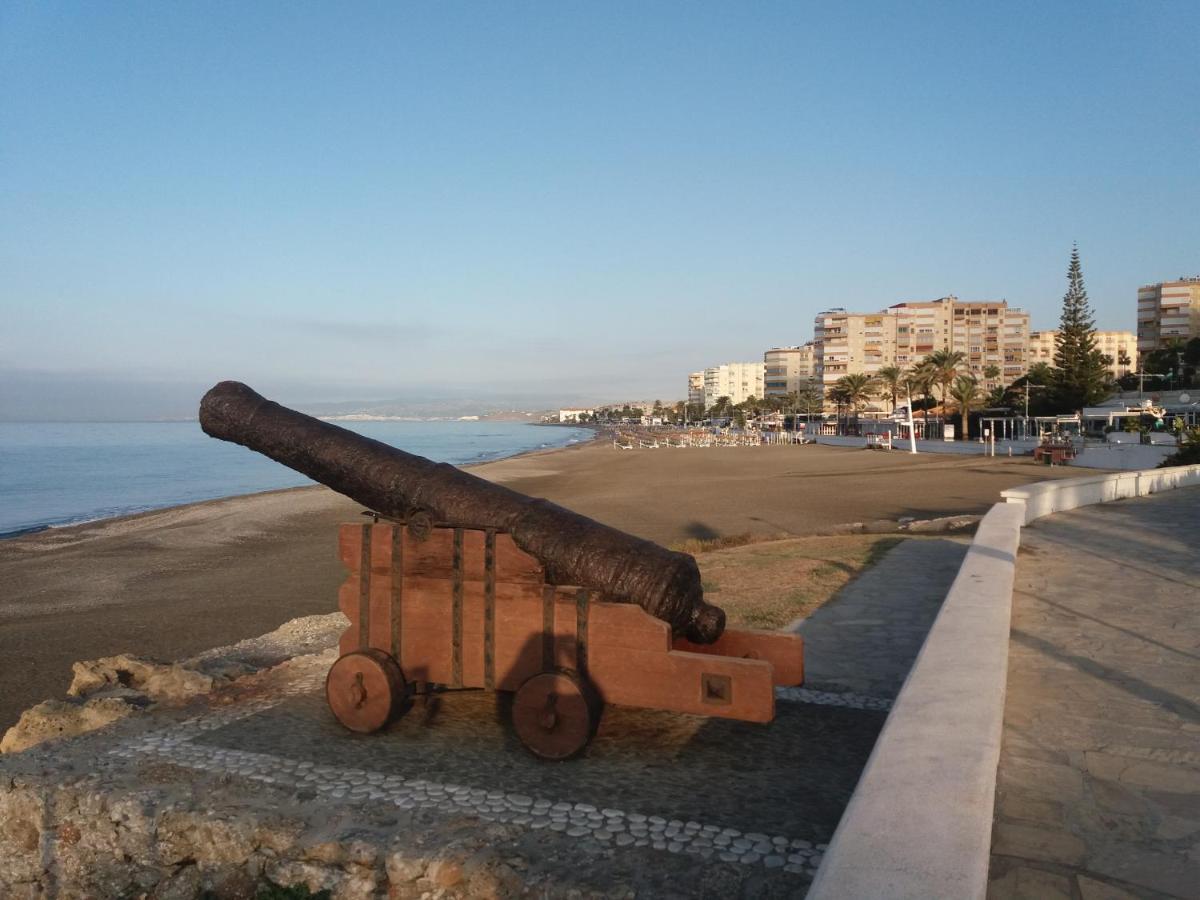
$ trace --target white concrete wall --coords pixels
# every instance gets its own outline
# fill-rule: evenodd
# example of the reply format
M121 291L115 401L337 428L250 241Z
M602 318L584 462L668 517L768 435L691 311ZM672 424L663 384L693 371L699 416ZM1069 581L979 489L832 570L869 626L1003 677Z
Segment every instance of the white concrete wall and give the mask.
M1013 581L1021 528L1040 516L1088 505L1200 484L1200 465L1098 475L1023 486L1003 492L1005 502L994 505L982 521L968 553L885 724L808 895L813 900L858 900L862 898L984 898L987 890L994 797L1004 711Z
M1024 510L1024 525L1043 516L1092 504L1147 495L1157 491L1200 483L1200 465L1192 465L1097 475L1026 485L1000 492L1003 499L1010 503L1021 503Z
M1175 447L1134 444L1110 444L1106 446L1088 446L1069 464L1074 467L1129 471L1153 468L1162 463L1165 458L1175 452Z
M1019 505L995 504L983 520L941 610L896 701L808 894L814 900L873 898L983 898L986 892L995 786L1003 720L1012 588L1022 515Z

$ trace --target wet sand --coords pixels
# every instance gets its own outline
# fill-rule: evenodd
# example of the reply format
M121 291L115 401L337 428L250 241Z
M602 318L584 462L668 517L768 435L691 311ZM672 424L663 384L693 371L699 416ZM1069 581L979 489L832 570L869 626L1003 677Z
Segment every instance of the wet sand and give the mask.
M296 616L334 611L342 569L335 556L337 523L359 519L361 506L324 488L312 487L231 498L43 532L0 542L0 731L14 723L20 711L44 699L64 695L73 661L124 653L172 660L265 632ZM624 451L599 441L560 450L539 452L475 467L474 472L523 492L544 497L615 526L663 543L745 533L806 535L826 531L838 524L869 519L984 512L1004 488L1050 477L1079 476L1069 468L1046 469L1029 461L928 454L917 456L816 446Z

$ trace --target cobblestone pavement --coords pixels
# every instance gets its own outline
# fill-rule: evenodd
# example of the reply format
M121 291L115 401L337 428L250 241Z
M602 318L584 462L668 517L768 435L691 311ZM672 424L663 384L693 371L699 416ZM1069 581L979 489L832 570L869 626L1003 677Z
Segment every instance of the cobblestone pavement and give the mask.
M820 675L809 687L778 689L775 721L767 726L610 706L585 757L550 765L530 758L510 732L503 696L480 691L446 692L416 703L382 734L360 736L341 729L325 706L322 687L334 650L301 657L264 675L263 687L231 688L228 697L184 721L167 711L124 722L77 744L72 754L96 760L91 777L106 797L140 796L152 775L163 809L222 806L223 815L258 816L269 810L321 831L320 822L354 822L377 843L398 832L430 849L483 826L501 829L492 849L503 858L520 861L522 882L539 896L595 894L659 897L799 897L806 892L910 664L950 583L965 546L953 540L906 540L867 573L868 590L853 583L836 599L837 616L814 616L804 624L809 668ZM60 780L35 756L17 754L11 765L53 785ZM46 757L69 769L81 763L69 754Z
M448 814L524 827L506 851L531 861L554 885L572 884L586 892L623 884L646 896L801 896L805 891L885 718L886 701L846 695L796 692L780 695L775 723L767 727L645 710L607 707L597 736L584 759L549 765L527 755L513 738L497 695L477 691L445 692L428 704L420 699L384 733L362 736L346 733L327 712L321 684L334 653L312 657L288 686L266 698L253 698L124 742L109 755L134 762L150 758L204 772L221 773L307 794L330 810L349 805L386 806L418 827L436 830Z
M966 554L970 538L906 540L893 549L876 565L870 568L809 617L791 626L805 638L805 685L810 689L854 692L873 697L894 699L900 690Z
M1069 512L1042 519L1024 531L1017 566L1002 753L998 776L989 896L1117 900L1121 898L1200 898L1200 548L1200 488L1191 488Z

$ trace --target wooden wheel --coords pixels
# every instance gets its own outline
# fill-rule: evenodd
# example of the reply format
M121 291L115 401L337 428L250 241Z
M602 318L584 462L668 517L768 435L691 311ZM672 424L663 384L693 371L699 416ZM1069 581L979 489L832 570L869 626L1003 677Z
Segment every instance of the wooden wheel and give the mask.
M407 698L407 686L399 666L391 656L376 648L349 652L341 657L331 667L326 680L327 701L336 718L348 729L361 733L375 732L387 725L400 711Z
M549 760L563 760L575 756L585 748L594 734L600 718L601 704L591 685L577 674L568 670L553 670L536 674L525 681L516 692L512 709L513 727L518 737L527 749L538 757Z

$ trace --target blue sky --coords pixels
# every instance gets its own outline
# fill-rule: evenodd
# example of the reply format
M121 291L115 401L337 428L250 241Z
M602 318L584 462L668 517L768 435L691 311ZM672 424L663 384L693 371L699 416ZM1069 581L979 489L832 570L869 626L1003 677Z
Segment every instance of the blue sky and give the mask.
M604 4L8 3L0 8L0 385L111 383L117 391L189 392L234 376L291 401L432 395L442 391L600 400L682 395L688 371L811 338L813 315L832 305L872 310L910 298L1005 299L1032 312L1035 328L1055 325L1072 241L1078 241L1099 326L1133 329L1137 285L1200 272L1200 73L1194 61L1200 6L1193 3L1063 4Z

